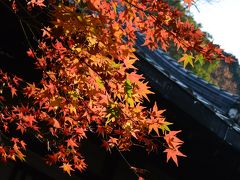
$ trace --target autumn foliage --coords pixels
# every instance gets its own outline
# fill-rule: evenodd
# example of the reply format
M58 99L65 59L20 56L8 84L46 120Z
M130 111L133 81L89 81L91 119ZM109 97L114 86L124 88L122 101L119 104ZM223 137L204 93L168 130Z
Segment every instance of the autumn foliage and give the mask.
M207 61L219 59L232 60L222 54L222 50L212 44L204 42L204 34L193 26L190 22L182 20L182 13L176 9L171 7L165 1L155 0L78 0L58 4L52 0L47 3L42 0L27 0L26 5L16 0L10 2L6 1L12 8L12 12L17 15L24 10L20 7L25 7L30 15L34 12L34 8L41 10L47 7L47 11L51 16L51 24L40 28L43 36L38 40L38 47L34 48L29 44L28 56L34 60L35 67L42 72L42 78L40 82L30 83L18 77L0 71L1 107L0 120L1 134L8 137L10 141L0 144L0 156L2 160L15 159L25 160L26 143L23 137L28 136L34 136L47 146L49 153L46 157L47 164L57 164L70 175L75 170L83 171L87 166L81 153L81 143L83 139L87 139L89 134L95 134L101 139L103 147L110 152L113 147L123 151L129 150L130 147L137 144L145 147L147 152L162 150L167 153L167 160L172 159L178 165L177 156L185 156L179 149L183 142L176 137L179 131L170 131L169 127L170 123L166 121L163 115L164 110L159 110L156 103L153 108L148 109L142 105L143 101L148 99L147 95L152 93L142 75L137 74L133 63L137 61L134 46L137 38L136 31L145 36L144 46L154 49L160 47L166 51L172 41L177 49L181 48L185 52L180 61L191 64L201 58ZM23 136L14 137L17 131ZM191 4L192 0L187 0L186 3Z

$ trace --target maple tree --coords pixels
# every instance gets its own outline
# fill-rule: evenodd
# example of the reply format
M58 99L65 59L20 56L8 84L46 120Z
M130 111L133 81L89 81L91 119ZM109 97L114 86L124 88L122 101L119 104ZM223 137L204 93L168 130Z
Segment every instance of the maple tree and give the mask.
M194 61L198 61L200 57L207 61L213 61L217 59L223 59L227 62L231 62L231 58L225 56L220 48L204 40L204 34L189 22L182 19L182 13L165 2L156 0L87 0L65 1L59 4L52 0L47 3L43 0L29 0L24 4L16 0L9 1L13 12L21 21L20 12L27 8L27 14L32 15L35 8L41 11L46 8L51 17L51 23L47 26L41 24L42 37L38 40L38 46L34 49L30 42L27 53L34 61L35 67L43 72L41 82L30 83L19 77L0 71L0 87L1 91L0 98L2 109L0 114L1 134L11 137L9 142L0 144L0 156L2 160L17 159L24 160L27 142L24 141L24 136L29 135L34 136L47 145L49 152L46 158L48 164L57 164L70 175L72 171L83 171L87 166L81 153L80 145L83 139L87 139L89 133L97 135L102 141L103 147L110 152L113 147L123 151L128 150L132 145L138 144L145 147L147 152L156 151L162 148L167 154L167 162L170 158L178 165L177 156L185 156L179 149L183 142L176 137L179 131L171 131L168 126L172 123L167 122L163 116L164 110L159 110L156 103L150 111L141 104L145 99L149 100L147 95L152 93L142 75L138 75L134 63L138 60L135 54L135 44L138 32L145 36L145 42L141 45L146 46L154 50L159 47L167 51L170 43L174 43L177 49L182 49L184 53L180 61L184 61L184 67L189 63L193 65ZM14 132L19 132L23 136L14 137ZM193 0L184 0L189 7ZM6 99L13 98L12 104ZM14 101L17 97L21 101Z

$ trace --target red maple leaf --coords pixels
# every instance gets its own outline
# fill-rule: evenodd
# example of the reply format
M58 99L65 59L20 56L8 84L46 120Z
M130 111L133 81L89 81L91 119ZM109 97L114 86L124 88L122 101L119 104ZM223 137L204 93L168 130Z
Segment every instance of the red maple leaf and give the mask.
M12 9L15 13L17 10L17 5L15 0L12 2Z
M72 148L73 150L75 147L79 147L78 146L71 137L70 139L66 140L67 144L67 146Z
M61 51L66 51L66 49L60 41L56 40L56 42L53 46L56 50Z
M26 131L26 129L23 125L18 123L17 126L16 130L20 130L22 134Z
M22 79L16 76L14 76L13 79L14 84L17 86L18 86L20 81L24 81Z
M104 140L103 140L102 144L102 148L103 146L106 150L111 152L110 146L108 142Z
M0 102L2 101L6 101L5 100L3 96L0 96Z
M32 123L37 121L35 119L34 116L30 115L26 115L24 118L27 123L31 126L34 124Z
M47 155L46 163L50 165L55 164L57 162L58 158L58 154L56 153L51 155L49 155L51 154Z
M84 159L82 159L78 161L78 164L75 164L74 167L75 168L79 170L81 172L86 169L87 166L85 162L84 163Z
M48 87L51 94L53 95L55 90L55 87L50 81L49 85L46 86Z
M86 133L85 135L85 130L83 128L79 127L75 128L76 133L78 134L80 138L84 138L82 137L87 138Z
M35 58L35 55L32 49L30 47L28 51L27 50L27 55L32 58Z
M11 91L12 97L14 97L14 95L17 95L16 90L17 92L16 88L12 87L14 86L9 86L9 87Z
M23 149L26 150L26 143L22 140L21 139L20 143Z

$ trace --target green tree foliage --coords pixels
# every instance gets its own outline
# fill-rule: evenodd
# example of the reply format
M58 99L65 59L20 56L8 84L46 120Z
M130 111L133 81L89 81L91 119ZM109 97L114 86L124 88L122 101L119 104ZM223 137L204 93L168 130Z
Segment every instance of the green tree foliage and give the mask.
M234 94L240 94L240 74L239 65L236 58L230 54L229 54L225 52L227 54L231 56L237 61L231 64L226 63L223 61L219 61L207 62L203 60L197 61L199 62L194 63L194 66L191 66L190 62L186 67L187 69L192 71L199 77L217 86ZM194 19L192 15L186 5L182 4L181 1L168 0L167 2L171 5L174 6L184 13L183 19L187 20L197 28L201 28L201 24L197 23ZM169 55L177 60L181 58L183 53L182 49L178 49L172 44L171 43L171 47L168 52ZM207 32L203 32L205 33L205 37L208 42L212 41L212 36ZM191 7L194 8L196 7Z

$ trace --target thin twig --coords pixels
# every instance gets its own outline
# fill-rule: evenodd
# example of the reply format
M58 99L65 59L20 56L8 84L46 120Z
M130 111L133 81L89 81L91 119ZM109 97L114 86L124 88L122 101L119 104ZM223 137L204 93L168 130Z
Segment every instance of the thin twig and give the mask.
M128 165L131 170L132 170L132 166L131 165L128 161L124 156L120 150L116 147L117 150L120 155L126 164ZM134 171L133 171L136 176L139 177L141 177Z

